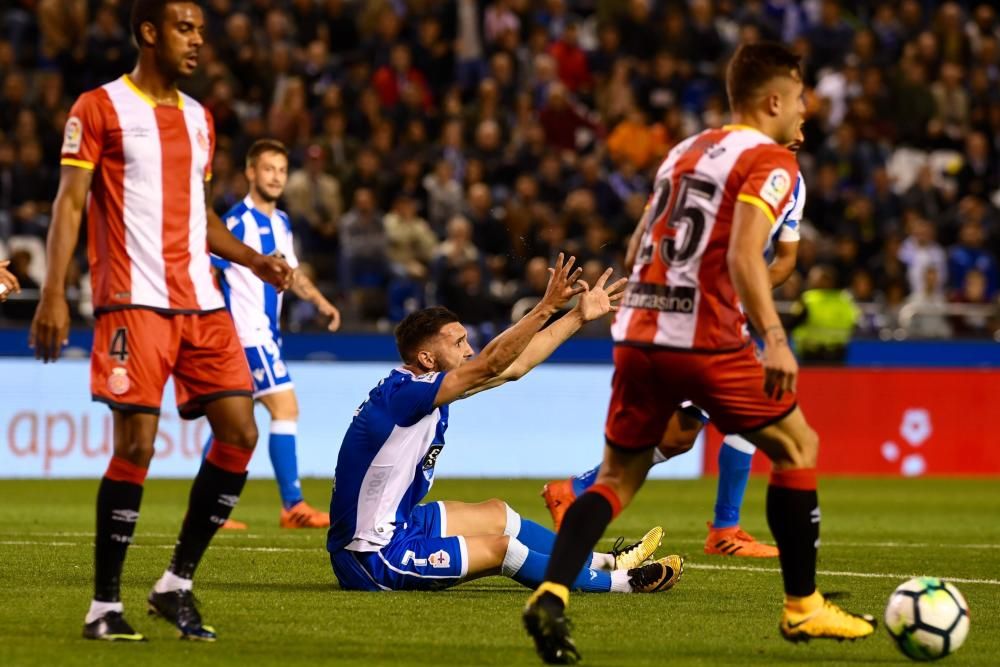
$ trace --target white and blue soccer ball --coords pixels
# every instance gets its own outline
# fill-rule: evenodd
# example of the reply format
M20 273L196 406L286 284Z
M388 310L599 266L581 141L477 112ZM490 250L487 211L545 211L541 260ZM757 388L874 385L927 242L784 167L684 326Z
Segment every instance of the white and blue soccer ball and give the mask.
M956 651L964 642L968 634L970 622L968 605L963 596L954 585L935 577L915 577L901 584L891 595L885 613L886 626L901 652L912 659L924 661L942 658Z

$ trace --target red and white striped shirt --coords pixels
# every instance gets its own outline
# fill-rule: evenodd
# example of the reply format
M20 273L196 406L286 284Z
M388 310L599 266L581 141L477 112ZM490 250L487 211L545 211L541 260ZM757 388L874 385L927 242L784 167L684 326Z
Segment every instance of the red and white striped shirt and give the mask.
M649 206L654 210L642 238L639 253L620 309L611 328L615 342L651 345L705 352L723 352L742 348L748 340L746 321L729 273L726 257L736 201L742 201L760 208L773 226L793 194L799 168L793 154L756 129L745 126L728 126L694 135L674 148L659 168Z
M95 312L137 307L166 312L202 312L224 308L224 302L210 268L204 183L210 179L215 139L211 114L195 100L180 93L178 106L159 105L140 90L127 75L80 96L69 113L61 154L61 164L94 171L88 205L88 248Z

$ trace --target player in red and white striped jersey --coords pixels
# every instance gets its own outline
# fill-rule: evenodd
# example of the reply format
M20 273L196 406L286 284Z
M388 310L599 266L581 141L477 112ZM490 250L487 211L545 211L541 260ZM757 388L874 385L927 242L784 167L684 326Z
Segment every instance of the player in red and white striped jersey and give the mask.
M115 451L98 491L94 598L85 620L84 638L114 640L143 640L124 619L120 593L121 568L138 518L143 483L153 454L163 389L169 376L173 375L180 414L189 419L206 414L216 441L195 479L185 517L170 566L149 595L150 608L177 625L183 639L215 640L214 630L202 623L191 592L193 574L212 537L234 507L246 480L246 467L257 440L251 395L252 385L244 354L210 267L209 252L251 269L258 277L283 289L290 282L292 271L283 260L262 255L235 239L207 204L215 139L211 114L175 87L178 80L194 73L203 39L204 17L197 3L186 0L136 0L132 9L132 30L141 55L133 72L82 95L73 106L64 132L61 178L48 239L48 273L30 334L37 358L56 361L70 326L64 286L88 195L88 250L97 320L91 362L91 390L94 400L108 404L113 411Z
M795 383L798 369L773 303L768 270L761 251L788 204L799 173L794 155L783 146L796 138L803 120L802 83L798 57L781 44L743 45L733 57L726 75L729 101L736 124L702 132L674 147L658 171L635 266L613 327L615 371L605 433L605 455L596 481L566 512L543 583L528 602L523 620L546 662L572 662L578 656L564 611L572 578L611 520L633 498L652 464L652 453L682 401L689 400L706 410L723 433L743 435L772 459L774 465L768 490L767 517L779 549L786 597L779 630L790 641L818 638L857 639L873 634L874 617L849 614L824 598L815 585L819 516L815 469L819 441L795 402ZM748 317L763 339L762 359L757 360L747 330ZM664 581L675 573L663 571Z

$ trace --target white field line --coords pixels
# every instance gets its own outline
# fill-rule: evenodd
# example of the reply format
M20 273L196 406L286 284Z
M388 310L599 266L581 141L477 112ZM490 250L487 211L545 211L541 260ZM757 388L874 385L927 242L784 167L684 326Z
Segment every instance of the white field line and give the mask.
M749 566L723 565L696 563L685 563L685 569L692 569L734 571L741 571L759 573L780 573L781 569ZM838 576L860 578L899 579L906 579L921 575L913 574L885 573L866 573L843 571L818 570L816 574L824 576ZM960 583L996 585L1000 586L1000 580L970 578L948 577L939 577L947 582Z
M781 569L738 565L722 565L702 563L686 563L686 569L702 570L733 571L770 574L779 573ZM215 545L211 549L242 551L264 553L314 553L320 550L314 547L246 547L227 545ZM817 575L831 576L901 580L920 575L912 573L870 573L842 571L818 570ZM45 546L91 546L87 543L20 540L0 540L0 546L20 546L24 545ZM991 585L1000 586L1000 580L990 579L951 577L940 577L954 583ZM173 549L175 545L151 545L135 544L129 548Z
M883 548L938 548L975 549L1000 549L1000 542L992 543L924 543L891 541L873 542L852 542L823 540L820 547L860 547ZM30 532L12 532L0 533L0 536L17 537L93 537L94 533L89 531ZM214 539L262 539L266 537L280 539L286 537L294 539L308 535L301 533L268 536L240 531L225 531L217 533ZM669 544L702 544L705 540L690 538L671 538L667 535L663 541ZM163 538L176 539L177 533L153 533L139 532L137 538ZM626 542L639 541L640 536L626 537ZM319 534L310 532L308 536Z

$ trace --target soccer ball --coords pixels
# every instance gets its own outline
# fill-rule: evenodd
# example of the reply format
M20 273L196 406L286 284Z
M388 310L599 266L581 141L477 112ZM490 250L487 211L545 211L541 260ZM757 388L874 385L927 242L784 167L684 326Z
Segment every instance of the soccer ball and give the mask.
M955 586L935 577L916 577L901 584L891 595L885 613L886 627L902 653L914 660L934 660L944 657L957 650L965 641L969 628L969 610L965 599Z

